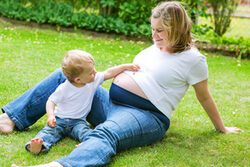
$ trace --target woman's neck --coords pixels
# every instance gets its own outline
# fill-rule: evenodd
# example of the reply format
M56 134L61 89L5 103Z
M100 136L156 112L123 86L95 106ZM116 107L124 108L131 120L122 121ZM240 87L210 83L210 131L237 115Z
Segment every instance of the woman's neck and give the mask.
M173 49L172 48L164 47L160 47L159 49L164 52L166 52L173 53Z

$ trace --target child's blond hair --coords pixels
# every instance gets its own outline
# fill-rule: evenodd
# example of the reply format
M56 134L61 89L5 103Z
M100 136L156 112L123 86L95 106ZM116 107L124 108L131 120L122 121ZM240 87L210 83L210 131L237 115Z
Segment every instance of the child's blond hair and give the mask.
M94 64L94 59L91 54L81 50L71 50L69 51L68 51L63 59L62 64L62 71L66 78L72 83L73 83L75 78L79 76L83 73L90 70L90 69Z
M166 29L168 33L168 39L169 45L173 50L174 54L176 52L181 52L185 50L187 50L191 48L192 41L191 36L191 26L192 22L183 6L179 2L173 1L168 1L170 2L165 2L161 3L152 10L151 20L152 19L157 19L157 18L161 19L162 23L162 24Z

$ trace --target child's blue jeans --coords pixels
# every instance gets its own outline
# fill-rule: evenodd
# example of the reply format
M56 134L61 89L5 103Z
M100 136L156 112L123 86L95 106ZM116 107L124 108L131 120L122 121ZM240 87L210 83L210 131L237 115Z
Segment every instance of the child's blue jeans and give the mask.
M91 129L87 123L86 122L86 121L79 119L71 119L65 118L65 119L57 117L56 118L56 125L55 127L51 127L47 125L37 134L35 138L43 139L42 149L41 152L48 152L51 146L52 146L57 142L63 138L67 136L68 136L81 142L82 142L85 137L90 133ZM25 145L25 148L28 152L29 150L30 141Z

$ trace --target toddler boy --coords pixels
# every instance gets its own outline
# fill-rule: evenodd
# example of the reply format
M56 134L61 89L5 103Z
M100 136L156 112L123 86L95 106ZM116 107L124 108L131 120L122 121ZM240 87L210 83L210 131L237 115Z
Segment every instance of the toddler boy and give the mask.
M27 151L29 151L35 154L39 154L41 152L48 152L51 146L53 145L64 137L69 136L82 142L91 130L89 126L86 122L86 117L90 111L92 102L95 92L99 85L101 85L103 81L110 79L114 77L125 70L138 71L140 66L133 64L124 64L110 68L103 72L97 72L95 69L95 63L93 57L88 53L84 51L78 50L69 50L65 56L62 63L62 71L66 78L66 81L60 85L58 87L55 91L49 98L46 104L47 120L47 125L37 134L35 138L28 142L25 147Z

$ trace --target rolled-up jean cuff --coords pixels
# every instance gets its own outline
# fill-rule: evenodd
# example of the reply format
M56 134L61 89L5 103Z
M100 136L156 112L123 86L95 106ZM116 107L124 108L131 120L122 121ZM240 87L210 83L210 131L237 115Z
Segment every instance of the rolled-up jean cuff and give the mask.
M25 147L26 151L30 152L30 149L28 149L28 145L29 146L31 142L29 141L30 142L26 143Z
M59 163L64 167L72 167L69 163L65 162L60 159L59 160L55 160L54 162L58 162Z
M24 127L19 120L14 117L10 111L6 106L5 106L1 108L2 112L7 114L11 120L15 123L15 130L20 131L24 129Z

